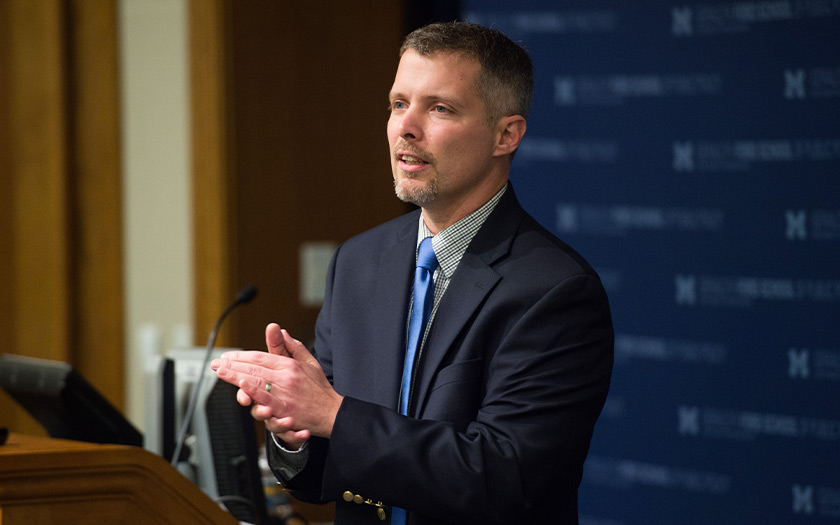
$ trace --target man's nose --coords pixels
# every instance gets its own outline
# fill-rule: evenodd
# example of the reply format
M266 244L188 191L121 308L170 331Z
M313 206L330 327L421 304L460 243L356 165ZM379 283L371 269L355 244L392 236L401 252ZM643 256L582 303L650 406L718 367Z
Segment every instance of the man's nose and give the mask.
M418 140L422 138L422 115L417 110L410 106L402 115L400 120L399 129L400 136L406 139L413 139Z

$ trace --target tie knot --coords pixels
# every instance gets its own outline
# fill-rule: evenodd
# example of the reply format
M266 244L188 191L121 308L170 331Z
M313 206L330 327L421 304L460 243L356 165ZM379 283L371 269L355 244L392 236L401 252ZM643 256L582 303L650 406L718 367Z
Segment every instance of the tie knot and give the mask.
M417 261L416 265L426 269L432 273L437 268L438 264L432 245L432 237L426 237L420 244L418 251Z

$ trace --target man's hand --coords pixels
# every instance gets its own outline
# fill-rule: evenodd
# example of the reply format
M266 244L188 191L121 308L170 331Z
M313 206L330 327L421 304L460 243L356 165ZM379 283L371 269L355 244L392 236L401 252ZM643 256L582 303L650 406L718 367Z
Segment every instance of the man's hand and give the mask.
M276 324L272 323L266 327L266 341L268 353L257 351L231 351L212 361L211 368L216 371L219 378L238 387L237 400L242 406L252 406L251 413L256 420L264 421L268 430L293 449L297 448L312 436L330 437L337 413L343 399L333 388L327 379L320 365L300 341L293 338Z

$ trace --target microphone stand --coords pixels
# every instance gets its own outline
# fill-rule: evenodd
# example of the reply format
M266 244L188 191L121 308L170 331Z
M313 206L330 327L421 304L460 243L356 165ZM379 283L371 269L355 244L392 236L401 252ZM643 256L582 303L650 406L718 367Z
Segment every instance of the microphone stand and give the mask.
M216 321L208 339L204 360L199 372L199 377L191 394L189 404L183 420L181 428L176 442L176 446L171 461L171 465L177 467L187 434L198 400L200 390L204 379L205 373L210 361L217 334L222 322L232 310L241 304L245 304L253 300L257 293L257 289L252 286L246 286L240 290L237 294L236 300L231 304L227 308Z

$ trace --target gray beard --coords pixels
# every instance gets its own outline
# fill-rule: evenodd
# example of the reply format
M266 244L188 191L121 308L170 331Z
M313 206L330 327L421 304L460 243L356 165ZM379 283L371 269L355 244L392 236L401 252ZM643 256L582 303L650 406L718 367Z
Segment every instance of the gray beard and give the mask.
M407 191L398 185L397 181L394 181L395 194L401 201L413 204L417 206L422 207L432 202L436 197L438 193L437 180L431 180L428 185L418 189Z

